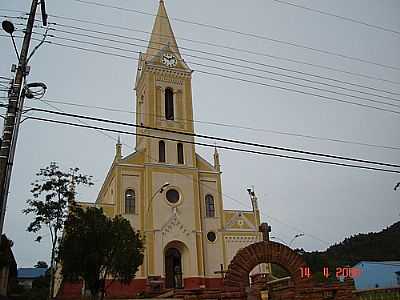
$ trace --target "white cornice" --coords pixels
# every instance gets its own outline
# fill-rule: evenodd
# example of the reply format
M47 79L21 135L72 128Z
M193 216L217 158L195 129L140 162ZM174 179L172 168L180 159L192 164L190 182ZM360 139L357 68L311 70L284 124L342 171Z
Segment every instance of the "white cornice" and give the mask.
M191 79L191 77L192 71L188 71L180 69L174 68L166 68L158 65L154 65L150 63L146 62L144 69L142 73L147 71L151 72L155 74L164 75L183 78L187 79Z

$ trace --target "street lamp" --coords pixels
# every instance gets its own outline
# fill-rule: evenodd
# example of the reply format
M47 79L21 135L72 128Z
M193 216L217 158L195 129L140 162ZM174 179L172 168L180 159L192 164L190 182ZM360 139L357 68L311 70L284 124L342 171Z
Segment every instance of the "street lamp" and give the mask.
M165 188L169 186L170 184L167 182L165 182L152 196L149 202L148 209L146 217L148 217L150 210L150 209L152 206L152 202L155 197L158 193L162 194Z
M5 31L9 34L12 35L15 30L15 28L12 22L7 20L4 20L2 23L2 27L4 31Z
M13 44L18 60L18 61L20 60L17 47L16 46L15 40L13 34L15 30L15 28L12 22L7 20L4 20L2 23L2 27L5 32L6 32L11 36Z
M151 206L152 208L152 202L156 195L158 194L162 194L166 187L167 188L170 184L167 182L165 182L152 196L150 199L148 206L148 209L146 215L146 223L149 224L148 218L150 211ZM147 248L146 249L147 255L146 253L147 260L147 264L146 268L147 280L149 277L149 256ZM146 231L149 232L150 230ZM147 233L146 234L147 236Z

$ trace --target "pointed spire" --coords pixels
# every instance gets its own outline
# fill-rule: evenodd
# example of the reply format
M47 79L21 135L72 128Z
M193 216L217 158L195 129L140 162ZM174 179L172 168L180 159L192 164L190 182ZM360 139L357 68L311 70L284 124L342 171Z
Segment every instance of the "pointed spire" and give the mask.
M161 50L169 46L172 52L176 55L178 59L182 59L177 44L166 10L163 0L160 0L159 6L156 18L154 24L148 47L146 54L146 60L151 60L154 56L158 55Z
M117 161L121 159L122 157L122 146L121 144L120 137L118 134L118 138L116 146L115 159Z
M217 150L216 144L215 143L214 156L214 168L218 170L219 172L220 170L220 165L219 154Z

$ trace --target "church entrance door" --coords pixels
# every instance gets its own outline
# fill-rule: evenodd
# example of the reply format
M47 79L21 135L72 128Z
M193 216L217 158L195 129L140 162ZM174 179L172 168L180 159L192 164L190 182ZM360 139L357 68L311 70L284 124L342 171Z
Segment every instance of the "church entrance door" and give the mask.
M168 248L165 254L165 260L166 288L178 288L176 289L182 288L182 273L181 254L179 250L175 248Z

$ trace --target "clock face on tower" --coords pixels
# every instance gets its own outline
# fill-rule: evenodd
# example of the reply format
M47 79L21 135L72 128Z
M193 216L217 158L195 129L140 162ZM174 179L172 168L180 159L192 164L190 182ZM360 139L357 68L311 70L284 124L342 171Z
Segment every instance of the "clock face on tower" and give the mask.
M161 62L168 67L173 67L177 65L177 61L176 57L172 54L166 53L165 55L164 53L161 59Z

